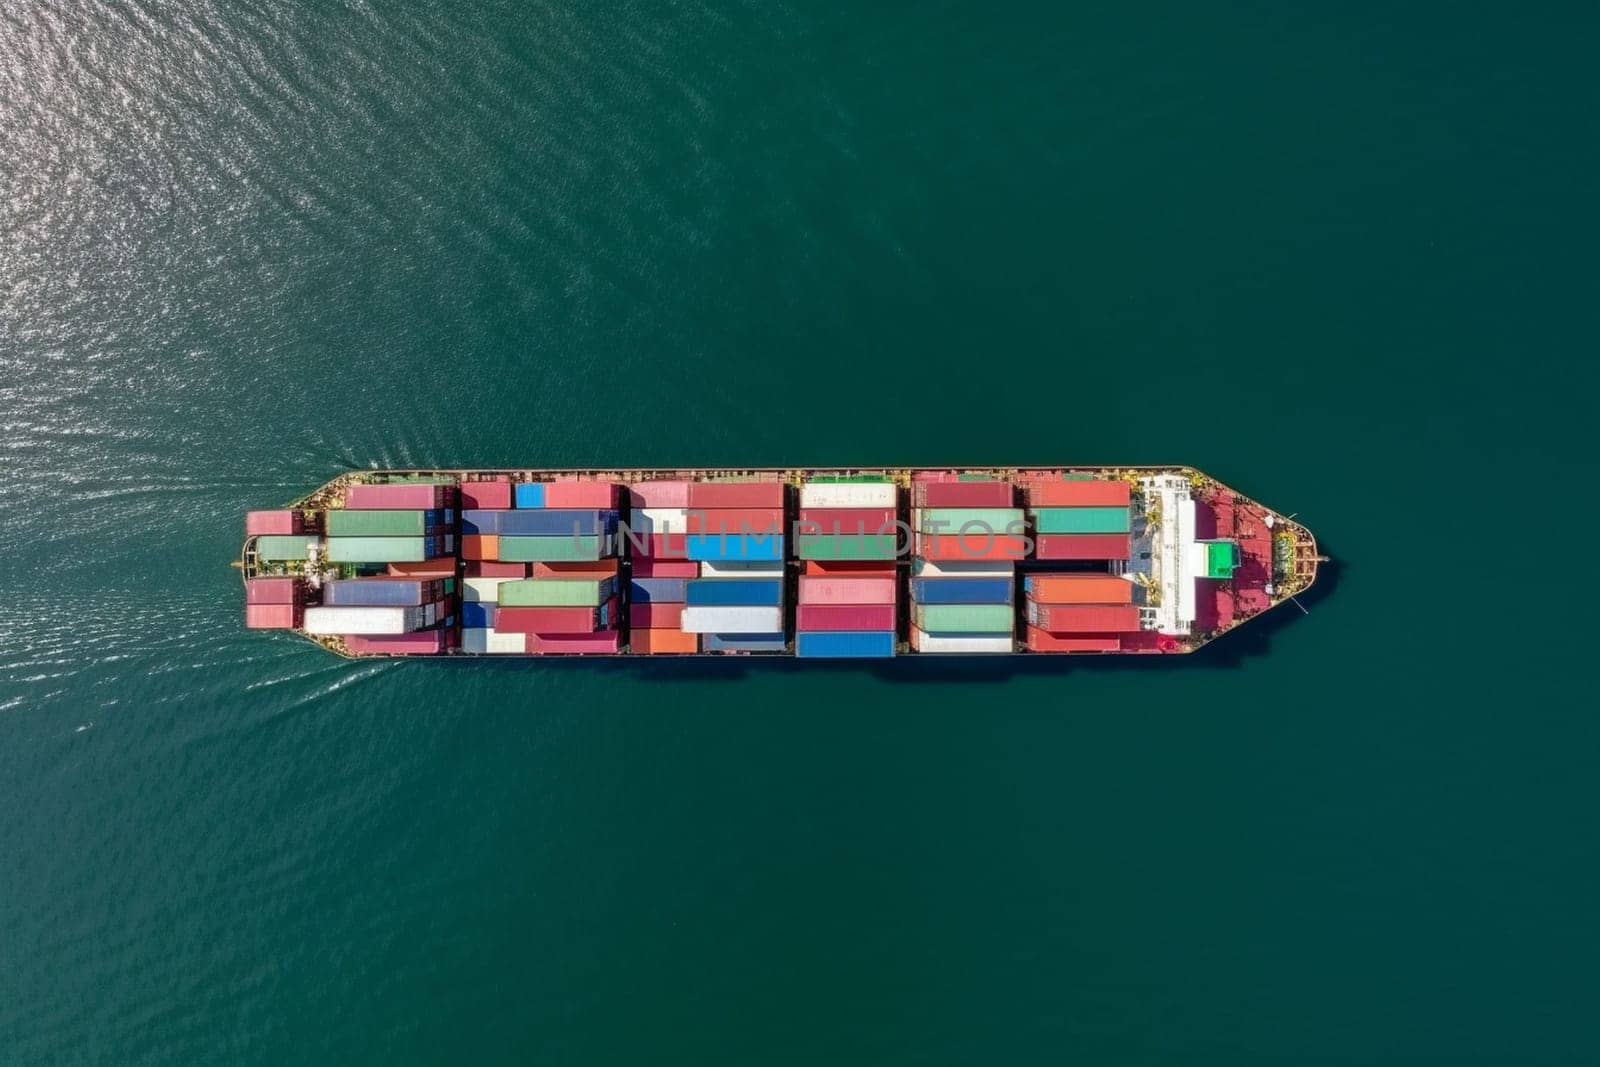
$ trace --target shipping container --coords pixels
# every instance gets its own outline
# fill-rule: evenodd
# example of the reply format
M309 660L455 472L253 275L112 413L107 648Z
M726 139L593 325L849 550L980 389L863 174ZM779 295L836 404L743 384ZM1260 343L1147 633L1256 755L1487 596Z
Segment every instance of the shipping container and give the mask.
M529 565L525 563L510 563L495 561L472 561L465 564L465 574L469 577L526 577L529 572Z
M595 633L561 634L530 634L527 638L527 650L529 654L571 654L608 655L620 653L620 631L611 630Z
M532 577L585 578L617 578L620 572L620 562L614 558L592 561L538 561L527 565Z
M896 627L896 606L892 604L872 605L828 604L802 604L797 609L796 629L800 631L893 631Z
M684 533L689 532L688 525L689 508L634 508L627 519L628 528L632 531L643 534L653 534Z
M700 534L687 536L685 544L688 557L693 560L723 561L742 560L752 561L763 560L782 560L784 556L784 538L780 535L757 536L749 535Z
M783 581L779 579L735 579L725 578L709 579L701 578L686 582L685 602L691 605L721 606L776 605L783 603Z
M456 561L452 556L439 559L423 561L402 561L390 562L386 568L390 576L423 578L442 577L454 577L456 569Z
M497 531L500 535L537 536L561 536L566 537L600 535L615 531L617 524L617 513L613 511L545 508L541 509L505 512L500 514Z
M567 634L593 632L601 628L599 609L594 607L529 607L500 605L496 607L494 627L497 631L506 632Z
M689 507L689 481L661 480L635 483L630 487L630 503L633 508L662 508L685 509Z
M1140 629L1138 606L1120 605L1042 604L1030 600L1025 607L1029 625L1054 633L1121 633Z
M755 482L714 482L690 483L687 507L692 509L751 508L784 508L784 483L776 481L759 481Z
M895 509L899 492L896 485L889 481L865 482L832 482L812 481L800 486L800 507L809 509L820 508L880 508Z
M557 479L547 484L542 507L554 509L589 509L616 510L620 504L620 486L614 483L582 479Z
M354 510L403 510L454 507L455 491L453 486L420 483L376 485L357 484L346 486L344 508Z
M1124 507L1072 507L1056 508L1036 508L1032 513L1033 527L1040 534L1099 534L1128 533L1130 526L1129 508Z
M1042 534L1035 539L1035 558L1049 560L1127 560L1131 558L1131 542L1129 534Z
M483 628L469 628L462 631L462 650L467 653L480 654L525 654L527 645L527 635L519 633L511 634Z
M325 516L325 533L330 536L389 537L405 537L444 532L443 509L425 510L359 510L338 509L328 511Z
M912 528L920 532L937 532L949 535L955 535L966 529L978 535L987 530L1001 535L1011 530L1021 530L1025 521L1023 508L919 508L912 511Z
M948 533L940 534L917 534L915 544L915 554L924 559L942 562L1013 561L1025 558L1028 544L1024 538L1000 535L992 537L984 533L972 532L965 536Z
M711 509L705 510L692 508L687 510L687 523L686 532L691 535L704 534L714 534L759 535L784 533L784 514L782 509Z
M430 655L442 652L445 647L445 630L433 629L397 635L378 636L351 635L345 636L345 643L349 651L356 654Z
M699 651L700 639L698 634L685 633L676 629L642 629L636 628L631 630L629 637L629 650L636 654L693 654Z
M688 560L687 534L657 534L645 536L635 534L624 538L623 547L637 558L684 561Z
M702 573L702 567L709 567L713 565L674 560L659 560L646 557L638 557L632 561L631 566L634 577L639 578L653 577L666 578L690 578L699 577ZM723 563L714 565L719 568L744 565ZM781 575L782 564L747 565L750 566L777 566Z
M807 508L799 511L799 532L803 534L892 534L896 532L896 511L892 508L879 509L867 508L843 509Z
M931 605L915 604L912 609L912 618L917 627L929 633L1010 633L1015 625L1015 611L1013 605L995 604L957 604Z
M699 568L699 576L709 578L781 578L785 572L785 564L781 561L709 561L702 563L692 563L686 565ZM639 565L635 564L636 573Z
M420 561L435 558L445 553L441 538L431 537L329 537L326 542L326 558L331 562L377 563L383 562Z
M1063 574L1055 575L1035 574L1025 578L1024 589L1029 599L1043 604L1130 604L1133 599L1133 583L1125 578L1101 574Z
M615 579L569 579L539 578L519 581L508 581L500 586L497 601L502 606L551 607L599 607L617 591Z
M709 652L742 652L779 653L787 650L787 636L780 632L760 634L709 633L702 636L703 650Z
M500 587L508 583L520 580L508 577L467 577L462 580L462 595L464 601L494 603L498 601Z
M265 535L257 538L255 544L257 558L269 561L296 561L309 559L311 548L319 543L319 538L314 535Z
M1039 652L1114 652L1120 649L1120 640L1117 634L1083 634L1071 636L1061 636L1030 626L1027 632L1027 646L1030 651Z
M269 535L295 535L303 532L303 515L299 510L282 509L274 510L248 511L246 517L246 536Z
M497 534L501 532L500 523L503 515L515 513L501 510L481 510L474 509L461 511L461 530L463 534Z
M685 605L680 602L656 602L642 603L635 601L628 610L629 626L637 628L675 629L681 627L681 618Z
M827 560L808 560L803 563L802 573L809 576L828 577L896 578L898 572L895 561Z
M607 535L569 536L518 536L500 535L498 545L498 553L501 560L516 562L597 560L609 551Z
M1023 486L1024 498L1032 508L1061 507L1129 507L1131 499L1130 483L1119 480L1084 480L1080 479L1029 483Z
M1010 507L1015 499L1015 491L1010 483L999 481L949 481L945 482L915 482L912 491L912 505L918 508L971 508Z
M801 534L797 539L797 556L802 559L852 561L874 560L879 561L897 559L900 539L894 534L855 535L851 534Z
M295 629L302 625L304 607L298 603L255 603L246 605L246 626L250 629Z
M510 509L513 505L512 486L508 480L493 480L491 481L464 481L460 487L460 508L465 509L490 509L497 510Z
M498 562L499 537L495 535L465 534L461 540L461 556L464 560Z
M965 633L933 634L913 627L910 636L910 643L913 650L921 654L1011 654L1015 649L1015 642L1011 634Z
M635 604L662 602L674 602L681 603L686 601L686 588L691 579L679 578L656 578L647 577L633 579L629 584L630 600Z
M247 604L294 604L304 600L306 585L300 577L260 577L251 579L246 582Z
M1004 575L1013 575L1017 569L1015 563L1008 561L944 561L919 559L912 560L911 571L915 577L994 577Z
M796 658L879 658L892 657L895 653L897 635L891 630L880 632L856 631L822 631L797 633L795 640Z
M472 602L463 602L462 607L462 623L464 627L493 628L497 605L492 603Z
M1008 604L1012 602L1015 581L1010 576L975 578L916 578L911 581L911 596L919 602L929 604L971 604L975 603Z
M798 604L895 604L897 581L881 578L802 576L798 582Z
M695 606L686 607L681 618L681 627L685 632L700 633L781 633L784 625L783 608L762 606Z
M320 635L363 634L399 634L419 629L426 625L426 616L423 607L344 607L322 606L306 608L303 625L307 633Z
M367 578L333 580L323 583L323 603L332 606L404 606L419 605L439 599L443 596L443 581L432 580L380 577Z
M545 506L546 496L546 485L542 483L516 483L513 488L513 500L515 508L521 509L528 508L541 508Z

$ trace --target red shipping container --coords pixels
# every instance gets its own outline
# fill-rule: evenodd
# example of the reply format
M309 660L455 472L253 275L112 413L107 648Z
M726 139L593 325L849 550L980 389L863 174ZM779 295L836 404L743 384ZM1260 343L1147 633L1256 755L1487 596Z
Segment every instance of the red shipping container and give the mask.
M590 607L517 607L499 606L495 612L493 626L496 631L512 633L593 633L598 628L598 610Z
M615 630L595 633L553 634L530 634L527 639L527 653L534 653L617 654L620 649L620 632Z
M1137 631L1139 627L1139 608L1133 605L1060 605L1040 604L1029 600L1026 609L1029 625L1057 634L1098 634Z
M466 534L461 537L461 558L471 561L496 561L498 554L499 536L491 534Z
M445 647L446 631L435 629L396 635L348 635L343 639L350 652L357 654L412 654L423 655L440 653Z
M295 577L263 577L248 580L246 584L247 594L247 604L295 604L303 601L306 587L302 579Z
M892 562L884 561L824 561L806 560L803 574L815 576L895 578L897 572Z
M838 604L811 604L798 605L796 629L800 631L891 631L896 629L896 608L894 604L872 605Z
M653 559L687 561L687 535L682 533L671 534L653 534L645 538L638 538L643 551L634 547L634 538L628 538L628 545L634 555Z
M575 479L559 479L546 484L544 502L545 508L560 509L617 509L619 504L620 487L615 483Z
M685 604L664 602L652 602L647 604L633 603L629 609L629 625L634 628L651 628L660 629L677 628L681 626L681 619Z
M703 510L691 509L688 514L686 529L687 534L764 534L783 533L783 510L779 509L717 509Z
M801 533L818 532L825 534L858 534L863 532L867 534L894 533L895 510L891 508L880 509L866 508L808 508L799 510L799 518L804 523L814 523L818 529L813 531L805 527L801 527Z
M605 578L618 576L619 571L619 561L612 559L595 561L551 562L534 562L529 566L531 577Z
M252 629L293 629L299 627L303 620L303 610L301 604L249 604L246 608L246 627Z
M288 535L303 533L303 515L299 510L273 510L248 511L246 517L246 535Z
M677 629L655 628L635 629L631 632L629 642L630 650L637 654L691 654L699 651L699 635L694 633L685 633Z
M657 560L646 557L639 557L632 560L632 573L634 577L641 578L655 577L664 578L699 578L700 566L697 561Z
M799 579L798 603L802 604L893 605L896 599L896 581L882 578L804 576Z
M465 575L469 577L512 577L519 578L528 576L528 565L524 563L514 563L490 561L472 561L465 564Z
M452 557L443 557L438 559L423 561L390 563L386 569L390 576L419 578L454 577L456 573L456 560Z
M512 488L509 480L495 480L491 481L466 481L460 485L460 505L462 509L512 509Z
M1092 506L1127 507L1131 500L1131 487L1127 481L1089 480L1062 480L1030 483L1024 486L1024 499L1032 507Z
M630 503L633 508L689 508L689 481L669 481L663 480L636 483L630 487Z
M991 539L989 534L974 529L964 538L957 533L947 532L939 535L917 534L914 554L925 559L949 562L965 561L969 562L1019 560L1025 558L1026 542L1021 538L998 534Z
M1114 652L1120 650L1122 640L1115 634L1080 635L1066 637L1053 634L1039 628L1029 626L1027 636L1027 647L1034 652Z
M1015 501L1014 488L1009 482L989 481L972 481L968 482L921 482L914 484L912 495L913 507L1011 507Z
M687 507L695 509L746 508L750 509L775 508L781 509L784 505L784 483L776 481L759 482L691 483L689 487Z
M395 484L373 485L357 484L346 487L345 508L355 510L422 510L454 506L454 486L424 484Z
M1035 557L1039 559L1058 560L1127 560L1131 558L1131 541L1128 534L1041 534L1035 538Z

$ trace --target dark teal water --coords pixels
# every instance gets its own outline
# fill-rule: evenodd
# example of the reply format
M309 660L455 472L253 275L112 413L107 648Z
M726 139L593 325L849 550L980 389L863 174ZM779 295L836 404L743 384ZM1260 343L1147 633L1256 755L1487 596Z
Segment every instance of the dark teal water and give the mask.
M0 1060L8 1063L1083 1064L1584 1064L1599 1061L1600 854L1592 611L1597 101L1592 12L1444 4L226 4L59 0L0 13L0 827ZM1182 663L1068 667L341 663L293 639L243 632L234 557L243 508L287 501L349 465L1185 462L1308 521L1340 561L1309 615L1261 625Z

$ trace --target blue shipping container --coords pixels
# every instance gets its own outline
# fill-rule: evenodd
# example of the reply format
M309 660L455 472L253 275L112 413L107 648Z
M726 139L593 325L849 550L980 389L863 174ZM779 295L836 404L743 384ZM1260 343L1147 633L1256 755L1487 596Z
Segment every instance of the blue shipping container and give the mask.
M784 538L780 535L743 535L697 534L686 537L687 554L690 561L782 561L784 554Z
M808 658L871 658L892 657L895 653L895 633L891 631L835 631L819 632L801 632L796 635L796 656Z
M463 602L462 611L463 626L470 628L493 628L496 605L482 602Z
M630 592L632 603L684 603L687 579L679 578L638 578L630 581Z
M704 579L686 580L687 588L686 602L691 605L714 606L768 606L782 604L783 583L782 579L732 579L712 578Z
M520 483L514 486L514 503L517 508L544 508L545 492L545 485L541 483Z
M542 509L536 510L502 512L499 517L497 533L510 536L562 536L566 535L585 536L613 532L616 526L617 512L608 510Z
M499 533L501 516L515 513L496 510L467 509L461 513L461 529L464 534L479 534L494 535Z
M707 651L784 651L786 643L785 634L703 634L703 648Z
M934 604L1012 603L1013 583L1010 578L985 578L943 577L913 579L911 583L911 596L920 603Z
M421 604L424 581L420 580L393 580L385 578L331 580L325 583L323 589L323 602L330 606L408 606Z

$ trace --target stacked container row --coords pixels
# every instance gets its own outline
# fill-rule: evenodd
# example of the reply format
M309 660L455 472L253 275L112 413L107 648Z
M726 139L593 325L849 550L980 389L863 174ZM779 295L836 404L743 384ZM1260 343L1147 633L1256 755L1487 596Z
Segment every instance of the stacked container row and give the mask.
M700 566L699 576L685 583L685 604L678 622L681 632L695 636L706 651L730 652L781 651L786 647L784 581L786 494L784 483L776 480L689 483L687 487L685 555Z
M932 474L913 481L913 524L917 538L911 581L912 648L919 653L1011 653L1014 649L1015 615L1015 561L1026 553L1023 509L1014 507L1014 488L1008 482L985 479L947 478Z
M437 653L452 645L456 627L454 578L417 578L373 576L360 578L332 580L322 584L322 605L305 609L303 627L308 634L344 636L350 651L401 654Z
M455 486L421 483L370 484L348 485L343 509L331 509L325 514L326 557L329 562L361 564L427 561L454 554Z
M1047 560L1128 560L1131 555L1131 488L1129 482L1085 477L1053 477L1024 483L1023 492L1035 538L1034 557Z
M1040 573L1028 576L1024 583L1029 650L1036 652L1104 652L1119 650L1128 635L1140 632L1139 608L1134 604L1133 583L1125 578L1108 574L1068 573L1054 574Z
M298 576L260 577L249 579L246 583L246 626L251 629L297 629L302 625L306 596L306 583Z
M630 560L630 580L628 584L628 646L634 654L678 654L699 652L700 636L684 632L681 626L688 582L699 577L702 565L686 558L689 483L681 480L640 482L629 487L630 508L624 541Z
M798 657L872 658L894 656L897 647L898 581L896 576L898 488L892 481L879 477L811 481L801 486L797 547L799 556L806 561L804 574L799 578L795 651Z

